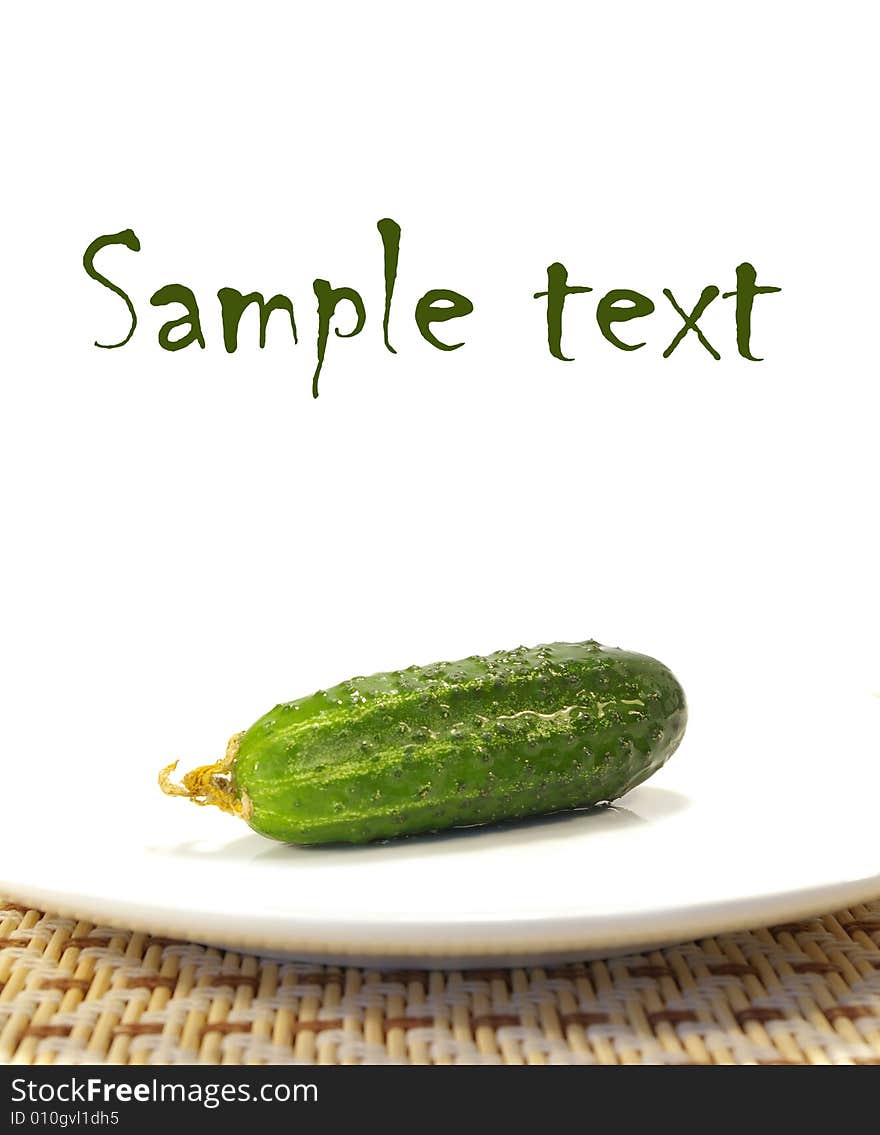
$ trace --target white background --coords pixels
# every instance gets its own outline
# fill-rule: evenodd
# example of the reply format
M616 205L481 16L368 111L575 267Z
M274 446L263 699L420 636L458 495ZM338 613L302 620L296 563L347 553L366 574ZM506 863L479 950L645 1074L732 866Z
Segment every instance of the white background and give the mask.
M96 770L116 760L152 793L156 767L176 757L200 763L274 703L360 673L534 642L590 637L659 655L678 672L689 693L696 732L680 757L711 777L728 774L711 738L749 730L749 704L776 700L792 718L832 713L834 688L880 683L873 651L877 633L876 94L872 4L460 4L24 5L5 17L2 77L4 116L2 471L3 747L8 770L40 762L46 793L119 802ZM668 286L688 311L709 282L729 291L743 259L782 292L755 300L752 363L736 355L732 300L716 300L700 324L723 358L716 363L690 334L668 361L660 356L681 323L661 293ZM293 347L282 315L272 316L266 350L257 349L254 311L244 317L238 353L224 352L216 294L221 285L292 296L301 340ZM362 291L368 324L357 339L330 338L319 400L313 401L315 276ZM151 308L148 296L170 281L194 288L208 347L163 352L155 334L171 310ZM107 250L97 264L132 295L141 322L126 348L100 351L128 328L123 303L84 275L81 254L94 237L129 227L139 234L143 251ZM473 299L474 314L437 332L466 346L443 354L420 339L411 315L418 296L432 287L453 287ZM624 354L602 339L593 315L599 296L625 286L652 296L657 313L620 331L646 347ZM569 300L564 340L570 364L549 357L540 290L555 259L595 292ZM376 221L388 215L404 228L389 355L381 344L382 260Z

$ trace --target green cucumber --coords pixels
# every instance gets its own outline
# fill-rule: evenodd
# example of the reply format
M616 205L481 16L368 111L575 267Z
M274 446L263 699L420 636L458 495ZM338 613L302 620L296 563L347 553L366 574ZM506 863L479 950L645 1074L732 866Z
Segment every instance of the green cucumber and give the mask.
M664 764L680 744L688 714L683 690L671 672L656 659L589 642L546 645L356 678L297 701L281 704L231 740L224 760L191 771L178 786L170 781L173 764L159 774L163 791L239 814L259 834L290 843L364 842L455 827L479 825L611 802L645 780Z

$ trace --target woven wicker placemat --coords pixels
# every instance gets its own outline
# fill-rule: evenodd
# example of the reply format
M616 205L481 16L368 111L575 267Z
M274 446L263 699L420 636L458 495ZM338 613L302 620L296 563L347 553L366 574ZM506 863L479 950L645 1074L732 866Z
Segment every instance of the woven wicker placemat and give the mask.
M0 1061L7 1064L230 1064L880 1064L880 900L805 922L722 935L643 954L558 966L437 972L348 968L272 960L68 919L0 900Z

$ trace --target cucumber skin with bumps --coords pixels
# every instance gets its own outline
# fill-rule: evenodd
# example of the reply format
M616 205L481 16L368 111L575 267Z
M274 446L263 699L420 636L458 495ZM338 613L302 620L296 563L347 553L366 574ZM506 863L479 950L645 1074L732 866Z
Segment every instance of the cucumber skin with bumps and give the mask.
M594 805L618 798L657 771L677 748L687 724L685 693L671 672L656 659L587 641L518 649L353 679L300 700L278 705L241 735L232 773L233 792L247 802L246 821L261 835L290 843L366 842L460 826L471 826Z

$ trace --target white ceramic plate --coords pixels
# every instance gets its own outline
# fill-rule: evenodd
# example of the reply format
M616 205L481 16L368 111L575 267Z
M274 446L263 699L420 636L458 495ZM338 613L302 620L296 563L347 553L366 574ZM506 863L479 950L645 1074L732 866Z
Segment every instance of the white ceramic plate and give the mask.
M475 829L360 848L299 849L266 842L233 818L161 796L143 768L118 775L111 789L47 794L36 763L8 780L0 842L0 893L62 914L235 948L374 964L462 965L572 957L624 951L814 914L880 895L880 702L867 688L853 695L799 703L797 692L779 692L731 718L728 705L742 705L734 689L691 703L691 725L681 750L655 778L606 811L566 814L488 830ZM28 812L9 803L40 798L40 827ZM127 803L124 808L107 807L110 790Z

